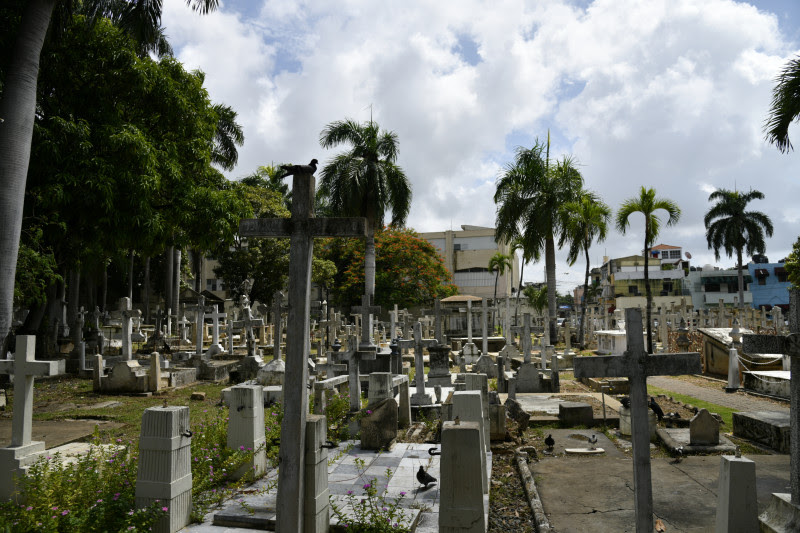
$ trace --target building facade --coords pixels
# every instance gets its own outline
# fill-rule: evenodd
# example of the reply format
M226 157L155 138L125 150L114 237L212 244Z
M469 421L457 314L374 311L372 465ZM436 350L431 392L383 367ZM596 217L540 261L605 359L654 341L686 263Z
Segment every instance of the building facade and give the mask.
M644 275L644 256L635 255L614 259L606 260L600 270L601 304L610 312L614 309L639 308L646 308L646 293ZM660 258L651 257L648 262L648 275L654 309L660 307L668 308L671 304L679 305L685 300L687 304L691 299L688 289L684 288L685 271L671 262L663 263Z
M510 244L496 242L494 228L466 225L462 225L460 230L450 230L439 232L420 233L420 237L424 238L437 248L444 259L445 266L452 275L454 283L458 288L460 293L490 299L494 297L496 274L488 269L489 260L495 253L512 254L512 267L497 279L497 299L509 297L518 290L520 265L517 256L511 252Z
M690 271L686 278L686 286L691 291L692 303L695 309L705 309L720 306L720 300L725 307L738 307L738 274L736 269L720 269L711 265L705 265L700 269ZM749 289L752 281L752 277L747 269L743 269L744 287L744 302L748 307L752 304L753 296Z
M749 290L752 294L752 306L757 309L765 306L768 311L774 306L779 306L786 311L789 305L789 288L791 284L788 280L783 262L778 263L749 263L747 266L749 274L752 279Z

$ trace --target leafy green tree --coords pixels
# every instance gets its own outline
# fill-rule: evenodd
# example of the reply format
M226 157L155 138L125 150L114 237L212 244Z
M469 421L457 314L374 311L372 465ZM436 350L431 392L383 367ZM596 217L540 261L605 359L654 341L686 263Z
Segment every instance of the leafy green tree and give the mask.
M749 255L764 253L766 248L763 235L772 236L773 228L770 218L764 213L757 211L746 211L747 205L751 200L764 198L763 193L754 189L746 193L724 189L719 189L710 194L709 201L717 201L706 214L704 220L707 241L709 248L714 250L716 260L720 260L720 250L724 249L728 257L732 257L735 253L737 261L738 289L738 302L740 310L744 308L743 251Z
M529 305L540 314L548 307L548 290L546 285L537 288L535 285L527 285L522 292L528 300Z
M538 257L544 251L548 292L548 319L550 338L556 338L556 291L555 242L565 231L561 214L561 206L574 199L583 186L583 179L572 158L566 156L551 166L549 159L549 134L547 145L538 141L529 149L518 146L514 162L507 165L497 182L494 200L497 205L496 222L496 239L508 241L518 238L522 241L525 250L529 250L531 256Z
M506 270L510 270L512 267L512 256L510 255L497 252L490 259L488 263L488 270L495 273L495 277L494 296L493 300L496 306L497 304L497 288L499 276L505 274Z
M131 2L123 4L96 0L82 3L54 0L30 0L23 3L12 3L17 15L14 41L8 61L2 68L2 93L0 97L0 116L4 121L0 134L0 204L0 224L3 228L0 238L0 353L5 351L10 327L16 269L22 225L24 203L37 103L37 83L41 53L54 13L57 26L52 33L57 34L62 27L57 25L69 21L69 8L79 5L97 18L110 14L116 16L119 23L132 33L156 48L163 34L160 30L161 2ZM189 4L203 14L217 8L218 0L190 0ZM95 97L84 102L98 102Z
M435 299L457 294L457 288L452 283L452 277L444 265L444 261L435 247L412 230L388 226L375 233L376 257L376 303L386 308L396 304L402 307L429 304ZM332 300L338 306L360 305L364 278L364 253L358 239L327 239L319 248L319 257L335 262L337 270L332 287Z
M789 127L797 118L800 114L800 57L796 57L788 62L776 80L776 85L773 89L772 98L767 119L765 123L766 140L777 147L780 151L785 153L793 149L789 136Z
M800 289L800 236L794 244L791 252L785 262L785 266L788 278L794 287Z
M384 213L391 208L393 226L403 226L410 209L412 195L410 182L403 171L396 163L398 152L398 139L394 132L380 130L379 126L371 120L363 125L349 119L328 124L320 134L320 143L323 148L331 148L342 144L350 145L350 150L337 155L322 168L318 194L326 199L331 213L337 216L361 216L367 218L367 233L365 249L365 293L374 297L376 282L376 268L375 231L384 225Z
M671 200L656 197L656 191L652 188L646 188L642 186L638 197L633 197L625 200L617 212L616 221L617 229L624 235L630 224L630 217L635 213L641 213L644 217L644 276L646 296L647 348L649 353L653 352L651 315L652 309L652 294L649 279L649 259L651 247L660 230L662 220L654 213L663 209L668 215L666 226L674 225L680 220L681 211L677 204Z
M564 239L569 242L568 264L572 265L576 262L579 254L583 251L586 261L583 295L584 293L584 300L579 321L578 344L581 348L585 348L584 339L584 326L589 285L590 263L589 250L593 242L602 242L606 238L611 216L611 210L594 192L583 190L580 194L578 199L564 204L562 214L565 218L564 223L565 228Z

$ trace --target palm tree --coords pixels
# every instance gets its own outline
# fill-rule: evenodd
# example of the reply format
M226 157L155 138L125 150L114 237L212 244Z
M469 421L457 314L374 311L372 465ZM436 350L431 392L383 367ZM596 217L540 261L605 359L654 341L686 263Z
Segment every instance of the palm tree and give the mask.
M511 270L512 266L512 256L509 254L504 254L500 252L496 252L490 259L488 263L488 270L491 272L495 272L496 276L494 290L494 296L493 300L495 307L498 307L497 302L497 288L499 276L505 274L506 270ZM492 331L494 331L494 317L492 323Z
M790 124L795 121L800 114L800 56L788 62L776 80L776 85L773 90L772 100L765 126L767 141L775 145L783 153L793 149L788 134Z
M26 3L20 20L10 62L6 71L0 103L0 117L3 121L0 130L0 199L0 227L4 228L0 236L0 353L5 353L10 329L16 266L22 222L23 206L31 148L36 102L40 54L54 13L57 21L67 20L70 8L79 4L92 18L109 15L123 27L135 36L148 37L153 51L160 51L163 47L161 25L161 1L148 1L126 2L122 10L118 9L120 3L107 0L97 0L80 3L63 0L31 0ZM204 14L216 9L220 0L186 0L194 9Z
M514 324L518 325L518 320L520 301L522 295L524 266L531 261L538 261L540 258L539 254L534 250L527 250L524 245L524 243L520 237L516 237L510 242L512 258L518 249L522 251L522 259L520 267L519 283L517 289L516 306L514 320Z
M720 248L724 249L728 258L736 253L738 281L738 303L741 310L744 305L743 250L749 255L765 252L764 233L770 238L774 232L770 218L764 213L757 211L745 211L750 200L765 198L762 192L755 190L745 193L723 189L718 189L709 195L709 200L718 202L708 210L704 218L708 247L714 250L716 260L720 260Z
M339 216L364 216L367 220L367 235L365 249L365 293L374 298L375 286L375 252L374 231L384 225L384 214L387 209L392 209L392 226L403 226L409 212L412 194L410 182L401 168L395 163L398 152L398 139L394 132L380 130L379 125L372 121L363 124L348 119L329 123L320 134L320 143L323 148L330 148L342 144L351 144L351 149L334 157L321 171L319 194L328 200L330 211Z
M520 237L526 250L530 251L531 256L538 257L544 250L548 295L548 318L550 338L556 339L556 291L555 268L555 240L564 232L563 219L559 214L561 206L574 199L583 185L583 179L571 157L565 157L553 166L549 165L549 134L547 145L536 141L532 149L518 147L514 162L508 165L498 180L494 201L498 206L496 216L496 239L509 241Z
M652 296L649 280L649 263L650 249L659 232L661 225L661 221L655 212L661 210L666 211L668 215L667 226L672 226L680 220L681 211L677 204L670 200L656 197L656 191L652 188L646 188L642 186L638 197L633 197L625 200L618 211L616 218L617 229L624 235L629 225L629 220L632 214L641 213L645 218L644 245L644 275L646 295L647 347L649 353L653 353L651 316Z
M606 238L608 225L611 217L611 210L595 193L588 191L582 191L578 199L563 206L562 214L565 218L565 239L570 242L568 261L571 266L575 263L581 250L585 253L586 264L583 295L584 295L584 302L581 308L578 337L578 344L583 350L584 346L584 326L589 282L590 266L589 249L594 241L601 242Z
M528 300L529 305L540 314L548 305L548 290L546 285L539 288L537 288L533 285L529 285L522 291Z

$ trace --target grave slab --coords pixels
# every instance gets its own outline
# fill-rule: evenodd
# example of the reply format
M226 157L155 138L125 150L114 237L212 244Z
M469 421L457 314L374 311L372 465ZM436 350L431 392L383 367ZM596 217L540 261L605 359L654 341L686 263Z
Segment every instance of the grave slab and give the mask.
M788 412L774 411L756 411L754 412L743 412L733 413L733 435L742 438L754 441L782 453L790 453L790 416Z
M727 438L723 435L719 435L719 444L713 445L708 445L690 444L690 430L687 428L659 428L655 431L658 437L670 451L674 453L679 447L683 449L683 454L700 454L723 453L734 453L736 446Z

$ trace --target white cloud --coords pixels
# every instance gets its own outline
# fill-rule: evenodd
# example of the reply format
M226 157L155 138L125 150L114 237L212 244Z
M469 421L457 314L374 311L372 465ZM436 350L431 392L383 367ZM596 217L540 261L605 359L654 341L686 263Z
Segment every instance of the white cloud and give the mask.
M237 14L235 2L210 16L198 17L179 2L166 2L164 23L181 60L206 72L206 84L214 100L234 106L245 128L246 142L233 176L242 176L264 163L328 159L334 152L320 149L317 135L328 122L348 117L363 121L372 116L383 127L397 132L400 142L399 162L413 182L414 198L409 224L421 232L469 224L492 225L494 181L504 164L512 160L514 145L554 131L553 155L570 152L578 159L588 185L614 209L644 185L677 202L684 212L677 228L663 228L659 241L680 245L694 254L694 262L714 260L707 251L702 224L709 193L719 187L762 190L767 199L751 206L772 214L777 233L768 242L768 255L784 257L797 235L798 154L784 155L764 143L762 128L775 75L798 47L780 32L777 16L731 0L690 1L686 0L595 0L585 10L561 1L531 3L520 0L443 2L306 2L269 0L251 18ZM625 237L615 231L590 256L637 254L641 249L639 229L633 226ZM458 46L465 35L475 44L479 61L468 61ZM540 274L538 266L526 270Z

